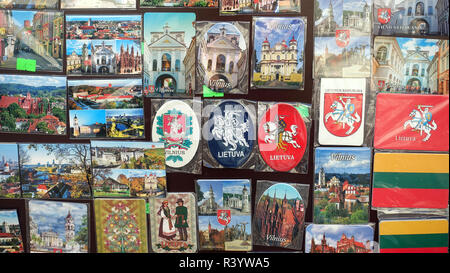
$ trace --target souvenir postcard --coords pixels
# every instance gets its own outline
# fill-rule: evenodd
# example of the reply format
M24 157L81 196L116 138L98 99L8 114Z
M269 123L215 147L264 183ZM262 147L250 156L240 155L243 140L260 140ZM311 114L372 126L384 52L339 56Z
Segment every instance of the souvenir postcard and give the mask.
M203 161L205 166L211 168L235 168L250 169L254 167L254 157L256 150L256 103L244 100L211 100L207 103L213 103L209 105L205 103L203 113L204 121L202 130L207 147L203 154Z
M92 180L91 169L91 158L89 144L19 144L19 161L21 174L22 194L23 198L38 198L49 199L53 198L76 199L85 199L91 197L90 184Z
M313 219L315 224L359 224L368 223L369 219L369 206L372 158L371 149L366 148L317 147L315 151L314 195L314 214Z
M0 18L2 18L0 25L0 40L2 41L0 49L0 69L8 69L20 71L27 71L34 72L38 71L51 72L63 72L63 52L64 32L63 28L64 16L62 12L15 10L0 10Z
M256 186L256 197L255 212L253 218L253 229L254 245L273 246L297 250L301 250L302 245L305 215L308 203L309 185L305 185L294 183L289 183L265 181L257 181Z
M195 13L161 13L153 12L144 14L144 88L145 95L151 97L192 97L195 89L195 68L196 60L195 37L195 23L196 17Z
M0 74L0 132L6 132L22 134L35 134L62 135L66 134L66 77L15 75Z
M12 210L0 209L0 253L24 253L24 248L19 220L17 210Z
M140 75L142 71L141 32L141 15L66 15L66 56L67 66L66 68L68 75Z
M448 253L448 232L449 224L448 219L396 219L394 220L381 220L379 223L379 249L380 253Z
M201 133L200 120L201 104L199 101L187 100L160 100L152 99L153 116L152 135L152 140L156 142L162 142L165 144L166 164L169 170L174 170L200 174L201 168L202 149L199 147L201 143Z
M142 79L109 79L107 80L68 80L68 87L69 99L68 99L70 123L70 136L74 138L144 138L144 117L142 89Z
M28 203L28 212L29 244L31 253L89 253L89 203L62 202L56 201L30 200Z
M374 4L374 8L373 17L374 27L373 31L375 35L394 35L401 34L413 36L431 35L442 36L448 36L448 9L448 0L431 0L427 1L399 0L373 0Z
M252 251L251 210L251 185L250 180L244 179L234 180L196 180L196 187L199 233L199 250L246 251Z
M263 171L271 171L286 172L307 173L308 157L308 139L310 122L309 120L310 106L298 103L297 104L287 103L272 103L258 102L258 146L260 157L259 163L256 170Z
M197 230L196 207L196 196L192 193L168 193L166 198L150 198L149 201L151 241L151 247L153 252L162 253L192 253L197 252Z
M252 88L303 89L304 83L303 77L304 75L304 47L306 36L306 17L253 17L253 25L254 29L253 38L254 48L252 62Z
M374 40L374 58L373 62L376 67L372 76L372 90L380 92L412 93L444 94L449 91L445 86L445 81L448 81L448 69L446 74L441 64L446 57L439 54L448 47L449 40L422 39L416 38L388 37L377 36Z
M411 153L383 153L377 152L374 156L372 197L371 203L373 208L414 208L437 209L445 209L448 207L449 195L449 154Z
M374 228L369 225L329 225L311 224L306 227L305 232L305 252L308 253L374 253Z
M14 143L0 143L0 198L21 198L20 181L19 165L18 150L18 145Z
M96 229L97 253L148 253L148 245L146 203L145 199L94 199Z
M269 13L300 13L300 0L264 0L260 1L242 0L219 0L219 4L220 8L219 11L221 15L244 14L251 14L260 13L264 14Z
M325 77L370 77L371 55L371 34L372 0L363 1L357 0L319 0L315 2L314 49L314 77L318 78Z
M0 0L0 8L11 9L17 8L18 9L58 9L58 0Z
M197 8L204 7L217 8L218 6L219 0L140 0L140 8L144 8L165 7L181 7L179 8L188 7L193 7Z
M136 0L75 0L77 1L71 0L61 0L61 9L136 9Z
M91 150L93 173L93 193L94 197L147 197L152 196L161 197L165 196L166 188L165 152L163 143L142 142L130 141L91 141Z
M404 150L433 151L449 152L449 95L396 94L381 93L377 95L375 119L374 138L374 148L379 149Z
M198 62L196 72L196 89L199 94L210 92L238 94L247 94L248 90L248 64L250 23L241 21L220 22L204 21L196 21L196 38L197 58Z
M337 145L360 146L364 143L365 121L366 87L366 78L360 78L347 79L339 78L322 78L320 81L320 93L318 141L320 145Z

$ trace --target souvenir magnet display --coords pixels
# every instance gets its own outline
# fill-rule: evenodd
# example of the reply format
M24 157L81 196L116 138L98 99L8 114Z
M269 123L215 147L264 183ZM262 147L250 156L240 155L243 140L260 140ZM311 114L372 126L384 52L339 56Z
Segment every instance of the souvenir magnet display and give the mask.
M82 75L92 76L117 75L141 75L142 71L141 33L142 29L141 22L141 15L66 15L66 59L67 63L66 70L67 74L71 76Z
M161 197L165 196L166 190L165 151L164 153L164 143L141 142L109 141L91 141L91 147L93 174L93 189L94 197L148 197L152 196Z
M291 89L302 90L304 85L304 46L306 37L306 17L253 17L253 40L254 48L252 60L252 88L270 88Z
M314 195L314 223L321 224L361 224L368 223L369 219L369 206L372 158L371 148L317 147L315 151Z
M374 148L379 149L402 150L431 151L449 151L449 99L448 95L397 94L383 93L377 94L374 136Z
M224 22L196 21L196 28L197 67L196 74L196 89L198 94L209 92L227 93L236 94L247 94L248 90L248 63L250 23L238 21Z
M379 152L374 154L373 175L373 181L372 198L371 203L373 208L413 208L444 209L448 207L449 193L449 154L413 153L381 153Z
M306 227L305 234L305 252L308 253L373 253L374 228L370 225L325 225L311 224Z
M203 162L206 167L215 168L239 168L246 169L253 168L254 164L253 155L254 157L256 146L256 125L255 121L256 103L244 100L209 100L204 102L203 121L203 133L207 148L203 154Z
M146 201L143 199L94 199L97 250L98 253L148 253L148 239L146 207Z
M192 193L168 193L166 198L149 198L150 208L150 218L151 246L153 251L159 253L193 253L197 251L197 230L196 207L196 196Z
M27 198L35 198L52 199L56 198L73 199L85 199L91 197L90 183L92 182L90 144L71 144L67 143L61 144L19 144L19 160L21 176L22 197Z
M89 203L83 203L63 202L55 201L31 200L28 203L28 236L30 251L32 253L89 253Z
M141 79L110 79L108 80L68 80L68 84L69 101L70 137L75 138L144 138L144 111Z
M414 38L377 36L374 40L374 55L377 68L372 77L372 91L382 92L443 94L445 75L444 71L440 66L438 70L438 63L442 62L445 57L441 55L448 45L448 40L424 39Z
M254 244L268 246L273 246L297 250L301 250L302 246L305 214L308 203L309 185L305 185L294 183L290 183L274 182L261 180L256 182L256 195L255 212L253 218L253 232Z
M192 97L195 89L195 65L196 61L195 38L195 23L196 17L195 13L162 13L153 12L144 14L144 91L146 96L163 98L166 97Z
M335 145L358 146L363 145L364 140L365 122L366 88L366 79L362 78L347 79L339 78L322 78L320 81L320 99L318 141L319 145Z
M424 36L448 36L448 16L444 15L448 9L448 0L414 1L392 0L373 0L374 4L373 20L374 24L373 31L374 35L395 35Z
M314 34L314 64L313 78L330 77L370 77L371 69L371 52L372 0L362 2L359 0L316 0L314 10L315 17Z
M258 144L260 159L256 170L265 171L273 170L281 172L290 172L307 173L307 160L309 125L309 115L310 107L300 103L295 104L289 103L268 103L258 102Z
M0 68L21 71L38 72L63 72L63 52L64 32L63 28L64 20L64 16L62 12L19 10L0 10L0 17L2 21L0 29L0 39L2 42L0 56Z
M0 198L21 198L20 181L19 165L18 150L18 145L14 143L0 143L0 159L1 157L0 166Z
M198 213L199 235L199 250L246 251L252 251L251 212L251 186L250 180L242 179L234 179L227 180L224 179L220 180L196 180L196 189Z
M193 110L201 111L201 102L198 100L160 100L152 99L153 116L152 135L152 140L156 142L162 142L165 144L166 164L169 170L193 173L201 173L201 158L202 152L199 148L201 139L200 120L200 114Z

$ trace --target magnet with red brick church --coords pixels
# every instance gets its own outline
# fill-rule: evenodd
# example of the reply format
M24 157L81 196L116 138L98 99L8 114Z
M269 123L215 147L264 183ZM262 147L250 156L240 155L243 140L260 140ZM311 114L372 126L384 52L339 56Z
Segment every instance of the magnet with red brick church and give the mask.
M305 230L305 252L308 253L374 253L374 230L373 225L331 225L309 224Z
M287 103L265 102L258 102L258 145L259 153L258 162L256 165L256 170L261 171L271 171L301 173L307 173L308 165L308 152L310 124L311 123L310 114L310 106L302 103Z
M251 205L251 186L250 180L244 179L202 179L196 181L196 188L199 232L199 250L252 251Z
M253 236L255 245L273 246L297 250L301 250L302 246L303 235L305 214L308 203L309 185L294 183L288 183L265 181L257 181L256 186L256 196L255 213L253 219Z
M144 138L144 115L143 104L142 83L141 79L111 79L103 80L69 80L68 85L69 101L70 137L75 138Z
M369 222L369 205L371 173L371 164L372 158L371 149L366 147L358 148L326 147L317 147L315 151L314 195L314 210L313 221L317 224L364 224Z
M304 50L306 27L306 17L253 17L253 25L254 33L253 38L254 48L252 60L252 79L251 83L253 88L266 88L303 89L304 54Z
M142 55L141 51L142 21L141 15L66 15L66 57L67 65L66 70L68 75L140 75L142 71Z
M66 77L12 75L0 74L0 132L6 132L24 134L33 134L62 135L66 134Z

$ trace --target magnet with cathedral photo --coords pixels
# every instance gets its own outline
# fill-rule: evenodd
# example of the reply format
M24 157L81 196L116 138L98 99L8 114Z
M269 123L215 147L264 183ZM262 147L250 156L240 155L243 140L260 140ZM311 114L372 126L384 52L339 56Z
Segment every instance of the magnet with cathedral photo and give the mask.
M77 1L69 0L61 0L61 9L136 9L136 0L75 0Z
M251 14L260 14L283 13L300 13L301 0L240 0L219 0L219 9L220 15L228 15Z
M143 75L144 89L144 94L149 97L163 98L170 97L192 97L195 90L196 49L195 48L195 23L196 17L195 13L169 13L152 12L144 14L144 71Z
M206 179L201 179L196 181L196 189L198 213L199 237L199 250L239 251L252 251L251 204L251 181L246 179L222 179L218 180Z
M427 1L419 0L373 0L374 4L373 20L374 24L373 31L374 35L386 35L390 36L401 35L407 35L412 37L433 36L439 36L448 37L449 33L448 20L448 0L431 0Z
M302 103L286 103L258 102L258 145L259 153L258 162L256 165L256 170L261 171L272 171L302 173L307 173L308 158L309 135L311 122L310 111L310 106Z
M253 17L253 37L254 49L252 59L252 77L251 84L252 88L263 88L298 89L303 89L304 83L304 47L306 36L306 17Z
M149 198L150 229L151 235L151 248L153 252L160 253L193 253L197 252L198 245L197 232L197 218L196 207L197 209L195 194L187 192L185 193L178 193L172 192L167 194L166 198Z
M320 81L320 92L318 142L321 145L361 146L364 142L366 97L366 78L360 78L345 79L341 78L322 78Z
M330 77L370 77L371 69L371 50L372 0L363 1L357 0L316 0L314 8L315 19L314 26L314 51L313 78Z
M18 211L17 209L0 209L0 232L2 235L2 240L0 243L0 253L24 253L24 246L20 224L19 222Z
M200 121L201 111L201 100L166 100L152 99L152 140L156 142L163 142L165 145L166 163L168 171L179 172L185 172L195 174L201 173L202 160L201 137Z
M66 70L67 74L71 76L84 75L94 76L103 75L141 75L142 71L141 32L141 15L85 15L66 15L66 59L67 63Z
M309 185L304 184L276 182L262 180L258 180L256 184L255 212L252 226L255 245L273 246L296 250L301 250L302 246L304 223L306 211L308 203Z
M237 94L248 94L248 75L249 41L250 23L242 21L219 22L215 21L196 21L196 28L197 67L196 72L196 94L203 94L211 92Z
M203 114L203 128L202 130L205 141L204 142L206 147L203 153L203 160L204 166L211 168L229 168L252 169L255 163L254 160L256 153L256 103L251 101L243 100L209 100L204 102L202 116Z

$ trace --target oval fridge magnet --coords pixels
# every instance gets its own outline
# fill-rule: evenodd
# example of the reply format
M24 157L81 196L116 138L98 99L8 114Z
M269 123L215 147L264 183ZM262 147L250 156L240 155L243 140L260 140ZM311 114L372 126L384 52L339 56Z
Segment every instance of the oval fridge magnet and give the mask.
M297 108L290 104L284 103L279 103L271 106L262 116L259 123L258 132L258 144L260 153L265 163L275 171L285 172L289 172L299 164L303 157L307 146L307 128L305 123Z
M189 104L181 100L167 100L157 111L153 120L152 133L152 139L156 142L164 142L166 153L166 165L173 168L181 168L189 164L196 154L200 140L200 126L195 113Z
M228 168L240 168L247 162L252 154L253 149L255 145L255 124L252 118L250 111L241 101L226 100L221 102L213 109L209 115L208 123L209 127L207 131L209 135L207 145L214 160L222 166Z

